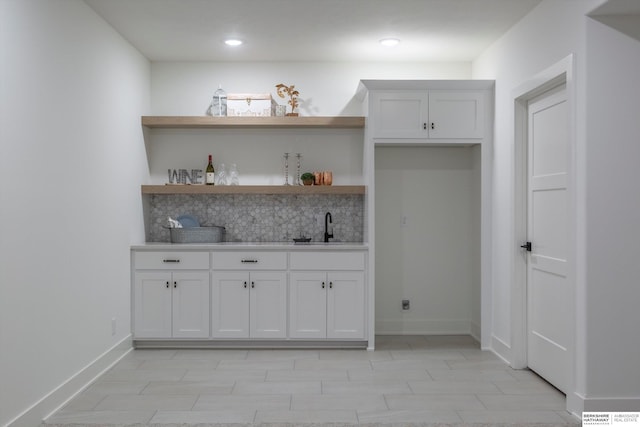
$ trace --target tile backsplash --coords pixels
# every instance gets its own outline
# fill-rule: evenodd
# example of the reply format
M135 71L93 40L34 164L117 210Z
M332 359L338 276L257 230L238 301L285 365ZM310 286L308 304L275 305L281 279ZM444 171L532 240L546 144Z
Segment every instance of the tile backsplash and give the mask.
M324 236L324 220L326 212L330 212L333 220L333 241L344 242L363 242L364 195L228 195L150 195L149 212L150 222L147 233L147 242L170 242L169 233L166 227L168 217L174 218L184 214L194 215L202 225L225 226L224 241L253 242L288 242L302 234L314 241L322 241Z

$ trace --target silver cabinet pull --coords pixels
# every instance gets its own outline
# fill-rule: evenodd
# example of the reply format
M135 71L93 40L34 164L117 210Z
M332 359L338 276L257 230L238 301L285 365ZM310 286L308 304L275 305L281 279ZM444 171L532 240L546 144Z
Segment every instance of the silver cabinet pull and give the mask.
M163 259L163 263L180 263L180 259Z
M254 264L258 263L258 260L256 259L243 259L242 258L241 263L250 263Z

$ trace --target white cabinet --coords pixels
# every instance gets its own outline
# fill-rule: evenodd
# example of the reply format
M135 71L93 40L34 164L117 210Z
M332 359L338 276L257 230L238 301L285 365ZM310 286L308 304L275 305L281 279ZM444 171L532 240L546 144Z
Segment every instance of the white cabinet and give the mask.
M364 274L365 258L364 253L312 252L292 252L289 260L291 264L289 302L289 337L297 339L365 339L365 315L366 299Z
M287 312L287 287L286 272L266 271L219 271L212 274L212 337L217 338L286 338Z
M370 121L372 129L372 138L377 139L445 139L480 139L484 137L485 105L486 91L456 90L430 90L426 91L405 90L401 91L372 91L371 96L371 108Z
M212 298L212 337L217 338L286 338L287 314L287 252L249 251L221 251L213 253Z
M135 338L209 338L209 292L210 288L209 271L209 252L188 252L174 251L170 252L136 251L133 255L134 274L133 279L133 315L134 323L133 332Z
M134 286L134 337L139 338L207 338L209 334L209 271L176 271L172 272L136 271Z

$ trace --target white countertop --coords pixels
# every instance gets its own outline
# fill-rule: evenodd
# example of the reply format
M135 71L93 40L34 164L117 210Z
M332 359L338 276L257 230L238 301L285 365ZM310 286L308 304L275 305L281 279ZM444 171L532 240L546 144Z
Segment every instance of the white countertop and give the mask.
M314 242L295 244L292 242L232 242L210 243L177 243L155 242L150 242L142 244L130 246L132 250L276 250L299 251L336 250L340 251L351 250L368 250L368 244L360 242Z

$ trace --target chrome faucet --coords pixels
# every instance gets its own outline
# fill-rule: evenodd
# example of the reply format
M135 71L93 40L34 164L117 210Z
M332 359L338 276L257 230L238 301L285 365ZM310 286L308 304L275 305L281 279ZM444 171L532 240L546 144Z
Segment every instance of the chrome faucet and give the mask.
M324 242L329 242L329 238L334 238L333 233L329 233L329 224L332 224L332 217L330 212L325 213L325 227L324 238Z

